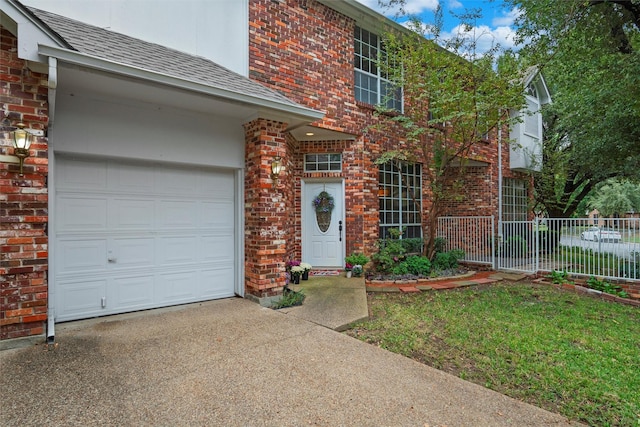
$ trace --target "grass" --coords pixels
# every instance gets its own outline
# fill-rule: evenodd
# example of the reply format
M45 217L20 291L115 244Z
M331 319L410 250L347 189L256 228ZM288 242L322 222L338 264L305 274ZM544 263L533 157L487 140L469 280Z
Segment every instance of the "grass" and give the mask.
M513 397L590 425L609 426L640 426L640 309L608 302L560 290L547 285L500 283L483 287L405 295L380 293L370 295L371 320L354 325L347 333L360 339Z
M285 287L282 298L278 301L272 304L271 308L276 309L280 309L295 306L301 305L306 297L302 288L298 291L294 291L286 287Z

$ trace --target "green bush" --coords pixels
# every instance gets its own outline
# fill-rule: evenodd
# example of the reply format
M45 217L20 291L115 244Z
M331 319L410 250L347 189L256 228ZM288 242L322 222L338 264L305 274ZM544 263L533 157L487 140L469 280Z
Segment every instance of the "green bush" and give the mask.
M417 276L428 276L431 269L431 264L430 260L426 257L420 256L409 256L403 261L393 267L391 271L394 275L405 275L409 274Z
M619 286L603 280L599 280L592 276L585 282L589 288L601 291L609 294L618 296L622 298L627 298L628 294Z
M443 270L450 269L458 267L458 261L464 258L465 254L463 250L455 249L450 251L437 253L436 254L433 261L433 265L434 269L439 270Z
M442 237L438 237L434 239L434 252L436 253L440 253L445 252L444 250L446 246L447 240Z
M370 258L363 254L354 252L350 255L346 257L345 258L345 262L354 266L358 265L363 266L369 262Z
M391 272L396 265L403 260L406 250L401 240L384 239L378 242L379 248L379 252L372 257L378 271L385 272Z

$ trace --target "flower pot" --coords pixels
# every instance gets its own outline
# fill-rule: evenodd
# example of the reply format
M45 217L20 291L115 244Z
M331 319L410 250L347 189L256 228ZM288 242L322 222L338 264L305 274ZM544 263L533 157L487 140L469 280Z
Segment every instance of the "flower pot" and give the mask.
M346 271L346 276L347 278L351 278L352 276L352 271Z
M308 280L309 278L309 272L310 271L306 270L302 273L302 280Z
M293 283L295 284L299 284L300 282L300 275L294 275L293 278Z

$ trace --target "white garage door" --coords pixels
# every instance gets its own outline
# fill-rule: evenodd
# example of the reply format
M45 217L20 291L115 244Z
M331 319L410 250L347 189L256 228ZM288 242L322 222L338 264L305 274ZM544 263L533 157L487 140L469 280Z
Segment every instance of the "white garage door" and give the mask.
M234 173L228 171L160 165L58 157L56 161L55 186L55 316L57 321L71 320L226 297L234 296L234 241Z

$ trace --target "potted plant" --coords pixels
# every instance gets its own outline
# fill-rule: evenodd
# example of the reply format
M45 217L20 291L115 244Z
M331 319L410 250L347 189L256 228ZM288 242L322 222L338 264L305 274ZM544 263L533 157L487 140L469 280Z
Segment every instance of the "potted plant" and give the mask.
M363 266L369 262L370 258L363 254L354 252L350 255L344 258L346 263L351 266L350 270L355 277L360 277L363 273Z
M347 262L345 265L345 273L347 278L350 278L352 275L352 271L353 265Z
M302 262L301 264L300 262L300 267L302 267L304 271L303 270L302 276L302 280L308 280L309 276L309 273L312 268L312 266L308 263L306 263Z
M294 284L298 284L300 283L300 279L304 271L304 268L299 265L296 265L291 267L291 273L292 279Z
M352 271L353 276L356 277L360 277L363 273L363 269L362 265L354 265Z

